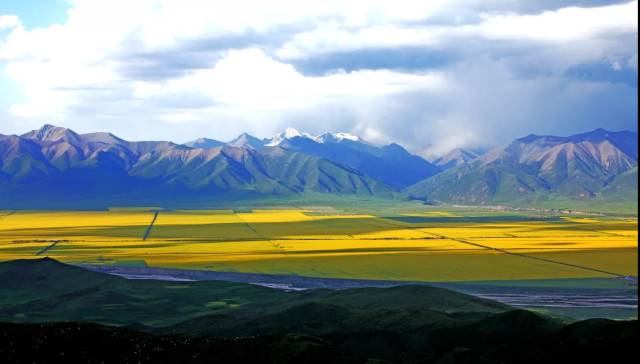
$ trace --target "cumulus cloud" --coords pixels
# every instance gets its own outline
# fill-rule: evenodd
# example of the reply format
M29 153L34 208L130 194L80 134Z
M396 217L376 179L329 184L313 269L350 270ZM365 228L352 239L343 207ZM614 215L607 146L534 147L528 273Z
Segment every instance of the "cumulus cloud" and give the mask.
M134 95L139 99L143 99L166 95L181 96L191 95L210 100L217 106L244 109L251 112L267 110L285 110L292 111L306 108L333 100L340 101L349 98L372 97L387 95L414 89L436 89L446 87L444 80L437 74L412 74L381 70L365 70L349 72L338 72L316 77L306 76L300 73L291 65L275 60L258 49L231 50L210 68L195 71L187 77L171 80L165 83L149 82L139 82L134 85Z
M306 58L320 53L395 46L437 46L447 42L456 42L462 39L475 37L496 40L515 40L563 43L571 41L582 41L604 36L637 32L638 10L637 1L631 3L594 8L569 7L533 15L484 13L480 15L481 21L475 24L421 25L398 23L355 28L334 20L321 24L313 30L296 34L291 41L284 44L278 51L279 56L286 59Z
M0 15L0 30L2 29L13 28L19 25L20 23L19 19L17 16L13 15Z
M203 136L228 140L244 130L264 137L289 125L315 132L345 130L377 143L398 142L423 155L441 154L455 147L485 147L533 132L569 133L599 126L635 130L637 83L637 1L596 5L579 2L555 2L379 0L266 1L152 0L128 1L72 0L65 23L27 30L15 15L0 15L0 64L21 97L3 110L2 132L21 132L48 120L83 131L111 130L125 137L185 140Z
M482 23L476 29L484 36L488 38L507 39L528 39L552 42L562 42L582 40L604 35L620 33L627 33L637 31L638 21L638 5L636 1L623 4L592 8L569 7L534 15L517 15L513 14L493 16L485 15Z

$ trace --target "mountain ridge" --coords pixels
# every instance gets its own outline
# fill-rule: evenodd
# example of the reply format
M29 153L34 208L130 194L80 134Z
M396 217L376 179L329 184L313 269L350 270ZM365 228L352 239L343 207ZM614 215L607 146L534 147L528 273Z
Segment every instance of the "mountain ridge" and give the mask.
M446 170L452 168L461 164L466 163L478 157L478 154L461 148L456 148L443 155L431 160L432 163L442 169L442 170Z
M165 196L177 197L184 196L212 198L226 194L273 195L305 193L309 192L320 193L391 196L393 192L391 188L353 168L319 157L285 149L278 146L258 148L236 147L223 144L208 148L192 147L165 141L152 141L130 142L108 133L77 134L73 130L47 125L19 136L1 136L0 141L0 187L9 197L41 199L45 196L49 199L70 197L80 199L96 196L112 197L116 199L126 199L128 195L143 196L162 202ZM202 139L202 143L212 144L212 139Z

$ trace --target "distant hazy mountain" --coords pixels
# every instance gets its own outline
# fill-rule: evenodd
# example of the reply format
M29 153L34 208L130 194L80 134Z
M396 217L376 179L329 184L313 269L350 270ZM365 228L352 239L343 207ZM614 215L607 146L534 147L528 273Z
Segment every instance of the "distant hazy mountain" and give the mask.
M611 132L601 129L592 132L565 137L531 135L516 140L507 147L495 149L475 159L420 182L406 189L409 195L416 198L467 204L527 200L560 196L564 198L589 199L605 194L625 193L631 191L637 191L637 180L632 177L634 169L637 176L638 134L631 132Z
M192 148L203 148L207 149L209 148L213 148L225 145L225 143L217 140L205 138L200 138L193 141L183 144L185 145Z
M446 170L467 162L477 157L477 154L460 148L457 148L452 150L444 155L432 160L431 162L442 170Z
M257 138L246 133L243 133L235 139L225 144L228 146L235 147L243 147L247 148L260 149L264 147L270 141L266 140Z

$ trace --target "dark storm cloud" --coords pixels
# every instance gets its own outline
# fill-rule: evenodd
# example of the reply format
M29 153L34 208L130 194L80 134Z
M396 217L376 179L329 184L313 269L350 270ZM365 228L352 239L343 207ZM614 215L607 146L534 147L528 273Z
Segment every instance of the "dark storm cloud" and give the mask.
M535 14L544 11L552 11L567 7L599 7L608 5L623 4L629 1L619 0L537 0L535 1L514 1L504 5L504 2L498 2L487 1L484 8L481 6L479 10L489 11L493 10L504 11L510 11L525 14ZM498 3L503 3L501 7Z
M340 69L348 72L363 69L388 69L404 71L428 70L441 68L457 60L460 56L459 52L452 50L447 50L409 46L400 48L372 49L359 50L351 52L342 52L331 54L324 54L304 59L290 61L303 73L309 75L321 75L334 70Z
M218 35L212 35L194 39L186 39L177 44L153 50L144 50L144 45L136 33L131 35L123 47L124 51L120 52L114 57L117 64L116 68L122 76L129 79L160 80L181 77L194 70L210 68L228 50L255 47L272 48L280 45L290 38L292 34L309 29L309 26L294 25L278 27L268 32L262 33L250 30L240 34L222 36Z
M569 68L564 74L566 78L588 81L601 82L618 83L626 85L632 88L637 88L638 84L638 75L636 71L630 68L625 68L615 69L610 62L598 62L594 63L580 65ZM623 66L615 66L619 68Z
M542 134L569 135L604 127L611 130L637 130L637 87L623 83L613 83L610 79L600 80L558 76L521 78L514 76L505 63L490 57L482 57L451 65L446 69L454 87L445 92L417 91L380 99L369 103L364 113L353 112L353 108L327 105L307 114L290 115L280 126L293 125L318 134L322 129L364 131L358 127L364 121L367 127L375 128L388 138L384 142L399 141L413 151L425 155L439 154L456 147L485 150L493 146L506 144L514 139L531 133Z

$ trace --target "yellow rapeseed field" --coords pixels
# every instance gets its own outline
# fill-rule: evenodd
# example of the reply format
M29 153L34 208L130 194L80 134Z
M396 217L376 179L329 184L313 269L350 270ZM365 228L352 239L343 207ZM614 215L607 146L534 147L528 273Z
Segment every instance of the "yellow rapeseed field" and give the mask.
M383 212L373 211L369 214L343 214L331 209L309 211L302 209L256 210L249 212L235 212L231 210L196 210L160 211L152 227L154 211L147 209L122 209L106 211L21 211L0 213L0 260L24 258L50 257L71 263L112 264L136 263L157 266L262 273L354 278L441 281L599 277L615 275L637 275L637 219L608 217L542 217L517 215L478 214L442 211L414 212L387 217Z

